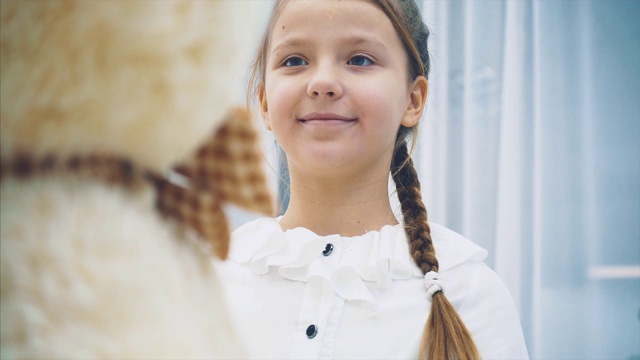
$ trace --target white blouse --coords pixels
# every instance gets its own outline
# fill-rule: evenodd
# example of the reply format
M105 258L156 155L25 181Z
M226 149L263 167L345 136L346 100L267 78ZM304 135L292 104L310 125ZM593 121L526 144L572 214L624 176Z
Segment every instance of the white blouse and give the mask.
M357 237L319 236L304 228L283 231L275 218L262 218L245 224L233 233L229 260L216 265L225 287L225 294L239 333L253 359L417 359L421 338L430 308L422 273L410 257L405 233L401 225L389 226ZM494 272L482 262L487 252L455 232L435 224L431 224L433 240L440 266L439 275L446 296L461 316L484 359L524 359L528 358L517 311L506 287Z

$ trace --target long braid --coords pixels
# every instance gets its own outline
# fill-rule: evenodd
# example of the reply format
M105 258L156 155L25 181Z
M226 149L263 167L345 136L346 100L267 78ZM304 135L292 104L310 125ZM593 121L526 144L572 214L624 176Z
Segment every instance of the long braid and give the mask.
M439 266L432 240L428 222L426 208L422 200L419 180L408 151L407 143L404 139L407 128L402 128L397 137L391 167L392 178L394 180L404 219L404 228L408 239L411 256L424 274L430 271L438 271ZM455 309L441 291L433 293L431 310L424 331L420 351L420 359L479 359L480 356L469 332Z
M404 220L404 228L408 238L411 255L424 274L430 271L438 271L439 264L435 254L431 238L430 229L427 219L427 212L421 197L420 184L410 156L409 157L406 141L397 138L396 143L397 143L392 160L391 170L393 179L396 185L397 192Z

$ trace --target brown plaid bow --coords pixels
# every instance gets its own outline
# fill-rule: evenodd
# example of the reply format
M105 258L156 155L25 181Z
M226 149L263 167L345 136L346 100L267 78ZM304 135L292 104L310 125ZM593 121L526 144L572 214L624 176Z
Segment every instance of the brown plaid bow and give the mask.
M92 178L113 185L119 185L131 190L151 180L157 191L156 207L163 216L174 221L181 232L194 232L211 244L216 255L222 259L226 258L229 248L230 231L222 205L228 201L249 210L273 214L273 203L261 164L262 157L259 147L259 139L249 112L243 109L235 109L227 115L222 126L198 149L187 159L173 167L181 181L173 181L169 178L137 168L132 162L121 157L97 154L86 156L73 156L61 161L52 154L38 159L25 152L18 153L9 160L2 159L0 163L0 180L10 175L19 179L55 174L67 174Z
M235 109L226 117L223 125L212 137L191 156L174 167L175 172L189 182L186 187L164 180L155 183L159 191L157 206L161 213L170 218L176 219L184 228L195 230L200 236L211 241L215 252L221 259L225 259L228 253L230 232L221 204L226 203L233 203L248 210L270 214L274 211L273 202L268 190L265 176L261 164L262 158L259 146L259 139L249 112L243 109Z

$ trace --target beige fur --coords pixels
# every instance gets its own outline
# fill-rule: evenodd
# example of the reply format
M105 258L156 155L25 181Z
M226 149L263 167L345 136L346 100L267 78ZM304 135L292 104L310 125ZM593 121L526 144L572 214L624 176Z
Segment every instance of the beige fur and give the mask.
M0 95L2 100L0 140L2 155L6 157L16 150L25 149L40 155L53 151L66 154L90 150L120 153L126 145L126 153L136 162L152 166L159 170L185 156L197 142L210 133L216 120L220 119L230 103L242 88L242 73L248 66L242 53L254 47L246 43L246 12L250 11L249 3L241 1L22 1L0 1L2 54L1 63L2 79Z
M123 359L243 357L239 344L233 336L233 328L227 317L217 280L210 267L210 259L193 244L176 240L169 228L148 209L152 207L151 194L139 193L134 196L107 188L103 185L64 178L36 180L25 183L10 180L3 183L0 220L2 245L0 273L2 277L0 288L2 306L0 310L2 359L100 358Z
M243 1L4 1L0 1L1 31L0 151L5 160L24 150L35 156L105 153L128 158L141 168L162 171L188 153L221 124L221 119L241 90L247 55L254 47L243 34L250 3ZM67 174L20 179L6 176L0 186L0 359L104 358L121 359L147 358L241 358L245 354L235 334L208 254L199 243L178 239L170 224L155 212L153 188L130 190Z

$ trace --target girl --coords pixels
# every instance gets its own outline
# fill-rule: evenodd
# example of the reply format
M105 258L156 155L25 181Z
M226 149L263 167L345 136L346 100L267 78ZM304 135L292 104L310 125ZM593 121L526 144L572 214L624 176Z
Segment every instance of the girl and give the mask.
M487 252L448 229L427 222L427 214L421 198L419 182L408 153L407 138L415 135L426 101L429 60L427 49L428 31L413 0L290 1L277 1L255 63L253 81L266 128L272 131L287 156L290 179L290 203L284 215L275 219L263 218L244 225L234 233L229 261L222 265L229 300L250 353L257 358L311 358L494 359L498 358L519 359L527 357L517 313L504 284L482 261ZM390 204L388 189L389 173L393 178L403 214L397 219Z

